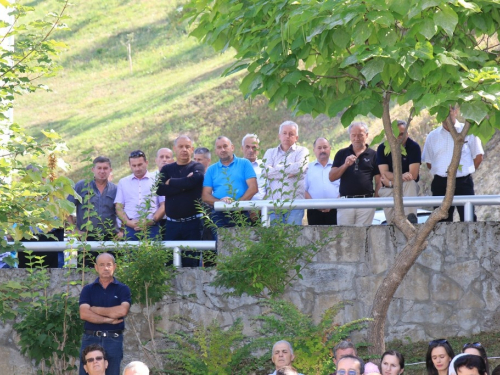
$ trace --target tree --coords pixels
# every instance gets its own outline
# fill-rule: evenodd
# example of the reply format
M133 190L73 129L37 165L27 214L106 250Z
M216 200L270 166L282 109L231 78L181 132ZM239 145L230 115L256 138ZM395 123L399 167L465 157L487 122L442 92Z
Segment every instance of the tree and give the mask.
M437 222L446 216L453 198L455 179L465 135L470 131L486 142L500 126L499 100L500 77L497 65L498 30L500 26L500 2L493 0L466 1L462 0L246 0L191 0L187 14L194 26L191 34L221 51L231 48L236 49L235 63L224 74L230 74L247 69L239 88L247 98L262 94L268 97L271 107L283 101L297 114L326 114L332 117L343 111L341 122L346 127L356 116L370 114L383 120L384 130L391 148L395 175L395 223L407 239L407 244L399 254L376 293L371 313L374 320L370 327L373 353L379 354L384 351L385 322L390 302L400 283L425 247L427 237ZM400 145L395 136L396 122L391 119L390 108L393 103L405 104L412 103L407 125L415 115L426 109L440 121L449 121L449 107L458 103L466 123L460 134L449 126L455 144L453 158L448 170L449 176L445 200L425 224L417 229L406 220L403 212Z
M58 51L65 47L64 43L55 41L49 38L55 30L68 28L62 21L66 18L63 14L68 4L65 0L59 13L51 13L44 19L27 20L35 8L0 0L0 7L5 7L12 21L0 21L0 179L0 236L2 248L6 246L4 238L6 234L10 235L16 240L34 235L33 228L37 228L45 232L62 225L63 221L72 208L66 198L67 194L74 194L71 181L65 177L58 177L55 172L62 164L58 158L66 149L60 137L52 131L43 131L44 139L38 140L28 134L17 124L13 123L7 114L12 107L17 95L34 92L40 89L49 89L43 84L37 82L40 78L53 74L57 68L55 61ZM6 42L15 35L15 45ZM33 165L31 169L26 168L29 164Z

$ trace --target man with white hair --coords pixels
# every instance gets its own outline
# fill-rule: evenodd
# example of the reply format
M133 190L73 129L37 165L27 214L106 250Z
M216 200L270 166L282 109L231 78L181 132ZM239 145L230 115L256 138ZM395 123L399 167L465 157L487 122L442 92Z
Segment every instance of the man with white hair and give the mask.
M260 150L259 143L260 145L260 140L256 134L246 134L242 140L242 150L244 158L250 161L255 172L257 176L258 189L258 193L253 196L252 200L261 200L265 198L266 192L266 187L265 180L262 174L262 160L258 158Z
M149 375L149 368L142 362L138 361L134 361L132 362L131 362L125 367L123 371L123 375Z
M285 340L280 340L273 345L272 355L271 359L275 366L275 371L271 375L276 375L278 370L282 368L287 366L291 366L292 363L295 358L291 344Z
M349 147L340 150L335 154L333 165L328 176L331 182L340 179L340 198L359 198L378 197L378 192L381 186L379 169L377 163L376 152L370 148L367 143L368 135L368 127L366 123L362 122L354 122L349 125L348 130L351 142ZM371 225L375 212L375 208L349 208L349 209L337 209L337 221L338 225Z
M267 150L264 156L265 171L264 172L267 178L268 190L268 194L270 199L282 201L287 200L304 199L305 195L305 177L308 166L308 159L309 151L304 147L297 145L299 137L299 127L294 121L284 121L279 128L279 133L280 145ZM284 215L274 213L270 215L271 222L280 222L290 224L301 225L304 214L304 209L291 210Z

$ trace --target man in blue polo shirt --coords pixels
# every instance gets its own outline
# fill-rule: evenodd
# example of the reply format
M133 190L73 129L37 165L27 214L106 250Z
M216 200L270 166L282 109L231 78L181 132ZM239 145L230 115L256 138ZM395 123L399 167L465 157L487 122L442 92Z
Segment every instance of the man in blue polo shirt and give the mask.
M220 201L227 203L231 203L237 200L246 201L251 200L254 195L258 192L258 188L256 174L251 164L247 159L239 158L234 155L234 146L229 138L220 135L215 142L215 151L220 160L219 162L210 166L206 172L203 184L202 196L202 200L211 206L213 206L215 202ZM231 217L224 212L220 212L212 211L212 221L219 227L233 227L235 224Z
M102 253L96 258L95 268L99 276L94 282L85 286L82 290L79 303L80 318L85 321L80 357L84 349L91 344L99 344L104 348L107 354L108 367L106 373L108 375L120 375L120 364L123 357L123 332L125 328L124 319L128 313L131 303L131 293L128 286L116 280L113 276L116 266L114 257L108 253ZM86 375L83 363L80 363L79 375Z

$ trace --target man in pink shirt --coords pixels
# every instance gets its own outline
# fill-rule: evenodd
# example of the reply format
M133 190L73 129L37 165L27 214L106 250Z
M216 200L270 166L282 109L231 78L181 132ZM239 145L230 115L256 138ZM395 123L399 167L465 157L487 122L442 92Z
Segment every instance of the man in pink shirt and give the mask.
M148 161L145 154L140 150L136 150L131 153L129 157L129 165L133 174L123 178L119 181L115 200L116 212L125 227L124 230L125 233L124 238L128 240L137 241L147 233L147 237L151 239L157 237L159 233L159 227L158 222L164 215L164 197L158 197L156 194L155 179L152 173L147 172Z

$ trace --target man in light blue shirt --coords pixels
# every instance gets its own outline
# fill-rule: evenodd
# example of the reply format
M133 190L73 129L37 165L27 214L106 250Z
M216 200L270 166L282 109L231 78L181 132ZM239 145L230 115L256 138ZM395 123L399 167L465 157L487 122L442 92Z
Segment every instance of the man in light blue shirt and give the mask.
M229 138L220 135L215 142L215 151L220 160L216 163L210 166L206 172L203 184L202 199L203 201L213 207L215 202L221 201L229 204L237 200L246 201L251 200L254 195L258 192L256 174L251 164L247 159L239 158L234 155L234 146ZM231 217L224 212L220 212L212 211L212 219L218 227L233 227L235 224Z

